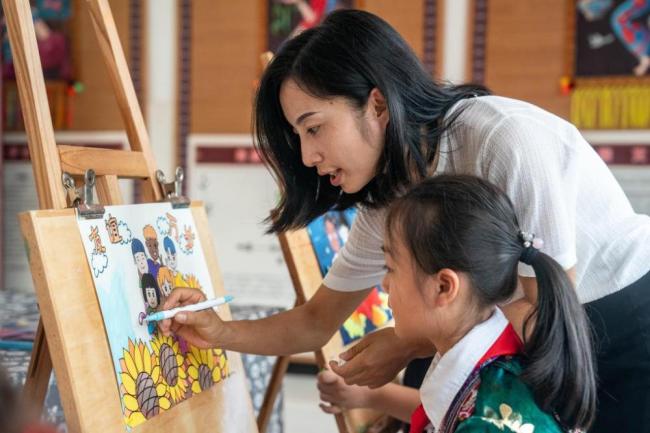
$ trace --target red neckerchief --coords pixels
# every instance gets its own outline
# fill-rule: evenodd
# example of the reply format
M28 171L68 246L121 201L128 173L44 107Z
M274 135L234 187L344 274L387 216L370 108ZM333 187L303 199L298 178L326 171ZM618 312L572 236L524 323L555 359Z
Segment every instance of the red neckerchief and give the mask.
M508 324L502 333L478 362L475 368L479 367L486 361L492 358L520 353L522 351L523 345L511 324ZM409 433L423 433L425 429L430 422L421 403L415 410L411 416Z

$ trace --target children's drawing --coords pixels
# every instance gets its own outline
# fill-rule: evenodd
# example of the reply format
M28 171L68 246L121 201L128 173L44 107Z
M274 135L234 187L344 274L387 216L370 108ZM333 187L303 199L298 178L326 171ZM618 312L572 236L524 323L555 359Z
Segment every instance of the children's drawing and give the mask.
M184 228L182 236L182 240L180 244L181 250L185 254L192 254L194 249L195 234L192 228L188 226L184 226Z
M132 238L132 234L126 223L123 221L118 221L115 217L108 213L108 217L105 221L105 226L111 243L127 244L131 242Z
M193 287L202 290L209 299L215 296L200 241L196 235L195 226L190 209L172 209L168 202L135 206L107 206L104 221L78 219L78 223L89 263L91 267L110 346L123 409L125 426L129 430L186 399L225 380L230 375L226 352L219 349L199 349L190 345L180 337L161 335L155 323L143 321L145 316L158 310L176 287ZM172 234L172 227L183 227L183 234L176 237ZM191 254L176 254L189 248Z
M344 211L330 211L310 223L307 228L308 233L318 260L319 266L323 276L327 273L338 253L346 241L356 213L356 209L349 209ZM340 329L340 334L345 345L363 337L370 332L381 327L392 320L392 313L388 305L388 296L381 287L377 286L371 292L344 323Z
M90 226L90 233L88 237L92 244L92 249L89 255L89 260L94 277L97 277L102 274L108 265L108 257L106 254L106 248L103 244L99 231L98 226Z

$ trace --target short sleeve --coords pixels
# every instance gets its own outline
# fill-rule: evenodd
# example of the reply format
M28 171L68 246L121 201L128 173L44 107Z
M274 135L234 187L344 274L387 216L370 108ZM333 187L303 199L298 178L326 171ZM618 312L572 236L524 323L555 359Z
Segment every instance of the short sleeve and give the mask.
M385 209L375 209L361 208L355 219L346 242L338 254L324 279L323 284L329 288L341 291L354 291L368 289L381 283L385 273L385 262L382 250L385 215Z
M496 184L508 195L513 204L521 230L532 233L545 242L542 251L555 259L563 268L568 269L576 265L576 217L578 158L572 155L576 146L570 142L581 138L570 124L559 119L554 122L546 122L540 119L522 115L512 115L505 118L493 128L485 143L480 159L484 177ZM520 262L519 274L523 276L534 277L533 268Z

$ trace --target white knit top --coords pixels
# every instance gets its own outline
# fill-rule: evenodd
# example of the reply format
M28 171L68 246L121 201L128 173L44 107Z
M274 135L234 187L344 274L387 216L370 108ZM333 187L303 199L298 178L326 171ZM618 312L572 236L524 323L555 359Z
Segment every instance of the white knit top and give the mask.
M584 303L598 299L626 287L650 271L650 216L635 214L623 191L606 165L573 125L554 115L526 102L495 96L484 96L458 102L451 111L463 107L455 128L440 141L440 156L436 174L472 174L491 181L503 189L512 200L522 230L534 233L544 241L543 251L554 258L566 269L576 266L578 298ZM352 291L372 287L380 283L384 274L384 260L382 250L385 209L374 210L362 208L358 214L347 241L324 280L324 285L335 290ZM520 263L519 274L525 276L534 276L533 268Z

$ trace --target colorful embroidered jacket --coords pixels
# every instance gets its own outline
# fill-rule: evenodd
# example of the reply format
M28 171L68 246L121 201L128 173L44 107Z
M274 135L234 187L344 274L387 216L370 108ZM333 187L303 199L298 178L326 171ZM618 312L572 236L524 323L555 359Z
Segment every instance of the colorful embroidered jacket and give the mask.
M507 356L497 358L481 369L476 381L471 387L467 397L454 420L447 420L451 424L457 424L452 431L459 433L473 433L478 432L493 433L561 433L562 431L553 417L539 408L529 388L520 378L522 367L518 357Z
M559 433L564 432L551 415L542 411L536 404L531 391L520 377L522 370L519 354L523 346L514 330L498 307L488 320L478 325L441 357L436 355L420 389L422 404L414 413L411 420L411 433Z

